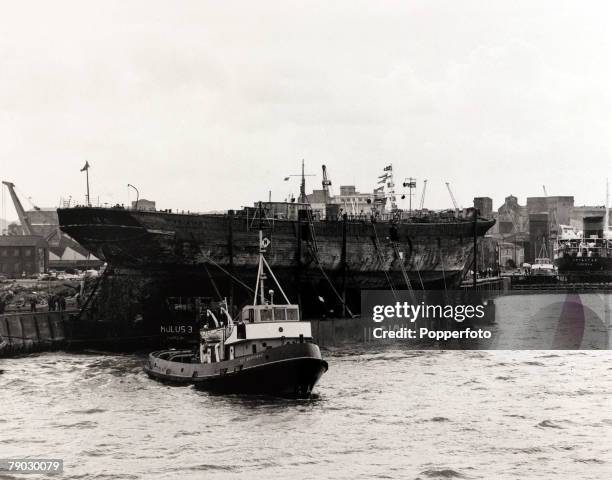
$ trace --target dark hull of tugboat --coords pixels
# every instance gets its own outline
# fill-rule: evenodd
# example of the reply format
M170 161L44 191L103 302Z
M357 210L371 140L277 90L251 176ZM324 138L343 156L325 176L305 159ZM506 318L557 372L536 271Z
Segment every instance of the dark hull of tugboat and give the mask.
M167 383L184 384L194 384L197 388L220 394L243 394L266 395L294 398L308 398L319 379L328 370L328 365L321 357L319 347L312 343L297 343L286 345L239 358L207 364L177 361L178 358L186 359L193 355L192 350L175 350L154 352L150 354L145 370L150 377Z

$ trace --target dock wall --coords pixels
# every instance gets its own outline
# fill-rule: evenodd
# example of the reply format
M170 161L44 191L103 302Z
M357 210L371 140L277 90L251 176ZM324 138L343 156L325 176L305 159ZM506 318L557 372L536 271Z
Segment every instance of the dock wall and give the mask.
M338 318L318 320L310 320L313 339L320 347L329 347L338 346L344 344L355 344L371 342L372 340L381 341L374 338L373 331L378 325L374 323L369 319L357 317L358 318ZM389 323L384 326L396 330L402 328L412 328L416 325L404 320L405 322Z
M0 358L29 352L64 348L69 338L72 320L78 312L74 311L52 312L35 312L13 313L0 315Z

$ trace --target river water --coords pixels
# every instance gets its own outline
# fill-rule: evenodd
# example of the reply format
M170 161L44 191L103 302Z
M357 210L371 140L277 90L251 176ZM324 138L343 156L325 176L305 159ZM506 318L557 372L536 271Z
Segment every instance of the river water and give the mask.
M127 355L49 353L0 361L0 458L33 457L64 458L64 479L230 479L234 478L305 479L404 478L595 479L612 478L612 365L610 351L410 351L394 345L370 345L336 347L323 352L331 364L311 400L301 401L233 396L213 396L189 387L170 387L151 380L141 371L145 356ZM36 478L23 475L5 478Z

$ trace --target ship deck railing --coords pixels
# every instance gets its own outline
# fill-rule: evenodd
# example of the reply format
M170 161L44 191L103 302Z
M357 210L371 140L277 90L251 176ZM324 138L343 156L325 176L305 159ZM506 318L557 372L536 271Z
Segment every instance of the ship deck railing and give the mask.
M558 282L557 283L545 284L540 284L536 283L532 284L513 284L511 288L514 291L527 291L536 292L540 291L545 292L555 291L560 292L576 292L587 291L591 292L598 291L612 291L612 283L607 282L589 283L574 282L570 283Z
M440 223L473 222L472 215L465 216L453 210L441 210L437 211L429 210L425 212L414 211L409 214L403 210L401 216L393 213L384 213L374 216L371 214L355 214L351 215L347 214L347 221L353 222L370 223L395 221L400 224L407 223ZM136 209L122 205L106 206L96 206L76 205L67 208L74 209L82 209L87 208L105 210L120 210L145 214L156 214L163 213L171 215L186 216L199 216L204 215L222 218L227 217L252 219L246 209L254 210L254 207L246 207L242 210L231 210L224 212L202 212L167 209L147 210ZM276 215L267 217L263 220L272 221L296 221L296 218L289 218L283 215L280 216ZM343 221L343 216L339 215L332 218L316 218L317 221L335 223ZM478 217L478 221L490 221L490 218Z

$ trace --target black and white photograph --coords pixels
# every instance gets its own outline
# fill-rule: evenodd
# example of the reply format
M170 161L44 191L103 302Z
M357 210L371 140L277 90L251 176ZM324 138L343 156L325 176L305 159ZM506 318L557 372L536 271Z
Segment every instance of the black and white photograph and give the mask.
M0 480L42 479L89 480L225 479L600 480L612 477L612 220L610 213L612 161L612 4L604 0L227 0L54 0L2 1L0 33Z

